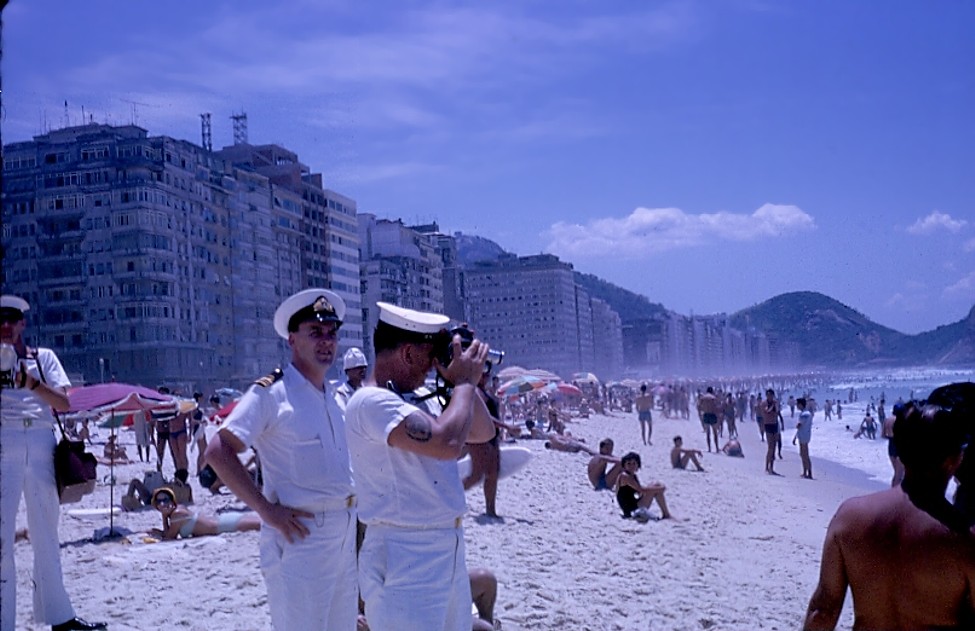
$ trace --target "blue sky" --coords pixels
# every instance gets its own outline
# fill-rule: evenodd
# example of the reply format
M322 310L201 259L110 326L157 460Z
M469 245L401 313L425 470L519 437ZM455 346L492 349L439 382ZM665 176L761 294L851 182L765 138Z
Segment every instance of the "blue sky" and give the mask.
M247 112L251 143L279 143L295 151L332 188L357 200L360 211L482 235L521 255L546 252L682 313L731 313L787 291L818 290L895 329L912 334L963 319L975 300L975 4L964 0L771 2L766 0L490 2L138 2L13 0L3 12L3 142L22 140L65 123L64 101L68 100L70 124L80 124L83 110L97 122L137 123L151 132L200 142L200 112L213 112L214 146L232 144L231 113Z

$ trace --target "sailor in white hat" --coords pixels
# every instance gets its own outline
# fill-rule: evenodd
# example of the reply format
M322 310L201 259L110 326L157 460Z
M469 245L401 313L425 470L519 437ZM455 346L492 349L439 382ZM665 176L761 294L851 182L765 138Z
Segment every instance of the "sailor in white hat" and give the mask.
M476 339L464 350L459 335L450 340L447 330L449 317L417 311L379 302L379 321L374 334L375 358L372 377L352 395L345 412L354 475L359 496L359 518L367 527L359 559L359 584L370 628L376 631L419 629L430 631L470 629L471 592L466 568L462 517L466 510L465 495L456 462L466 442L488 442L496 432L484 402L474 393L488 354L488 346ZM434 365L454 388L449 404L436 415L414 403L410 393L421 386ZM435 357L452 344L452 361L443 367Z
M296 629L355 629L357 611L356 564L355 548L356 508L343 415L326 375L336 356L339 331L346 309L343 299L327 289L306 289L286 299L277 309L273 320L275 331L289 342L292 363L256 381L243 396L207 448L207 460L222 481L262 518L261 561L273 626L280 631ZM259 490L236 455L251 446L260 454L264 488Z
M368 364L365 354L358 347L352 347L345 354L343 360L343 368L347 378L345 382L336 388L336 398L339 405L344 412L348 401L352 395L362 384L366 376Z
M51 409L64 412L71 408L67 393L70 382L57 356L51 349L28 347L23 337L29 304L19 296L3 295L0 299L0 432L0 555L4 559L0 566L0 630L16 629L16 596L17 584L14 557L15 528L20 499L24 497L33 554L34 618L36 622L53 625L56 630L105 629L104 623L89 623L76 617L63 583L58 532L59 500L55 479L53 457L56 441L53 429L55 422Z

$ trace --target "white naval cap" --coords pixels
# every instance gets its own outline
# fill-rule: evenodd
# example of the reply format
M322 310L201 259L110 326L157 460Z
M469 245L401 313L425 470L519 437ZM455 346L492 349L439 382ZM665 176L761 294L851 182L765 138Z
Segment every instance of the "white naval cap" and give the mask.
M369 366L367 360L363 352L359 348L351 347L345 354L343 360L343 370L348 370L356 368Z
M383 302L376 302L379 309L379 322L422 338L432 340L439 333L447 328L450 318L445 315L418 311Z
M346 307L344 300L335 293L329 290L318 288L311 288L299 292L284 300L275 312L273 323L276 333L281 337L287 339L289 335L289 330L294 329L303 322L310 321L343 323Z
M0 308L13 309L23 312L27 312L30 308L29 303L24 299L14 295L2 295L0 298Z

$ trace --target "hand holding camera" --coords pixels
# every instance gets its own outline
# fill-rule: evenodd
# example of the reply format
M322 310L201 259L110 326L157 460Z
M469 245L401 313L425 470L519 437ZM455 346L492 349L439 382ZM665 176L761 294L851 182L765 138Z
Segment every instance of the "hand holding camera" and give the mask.
M487 344L475 339L468 342L459 334L454 334L450 344L450 358L447 364L443 363L441 359L437 358L437 367L446 382L455 386L466 384L476 384L479 380L484 371L484 365L488 356L489 348Z

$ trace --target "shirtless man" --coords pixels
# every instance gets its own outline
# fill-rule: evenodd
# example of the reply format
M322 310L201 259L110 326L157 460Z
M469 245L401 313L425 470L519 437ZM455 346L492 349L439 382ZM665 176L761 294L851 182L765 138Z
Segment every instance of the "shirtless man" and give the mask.
M895 440L906 469L902 485L866 496L849 499L841 505L830 524L825 538L819 583L810 601L804 627L807 631L834 630L849 586L853 592L854 629L880 629L891 630L969 628L975 623L975 531L971 530L958 511L945 500L947 483L962 461L962 447L969 439L964 423L939 406L916 407L910 402L895 422Z
M713 387L708 386L705 393L699 397L697 405L701 420L707 438L708 450L711 453L711 440L713 434L715 452L719 450L718 421L719 403L714 393Z
M640 386L640 395L637 396L635 404L641 428L641 433L643 441L645 445L652 445L651 439L652 435L652 417L653 395L648 393L646 383Z
M572 437L571 434L562 435L555 433L550 433L544 436L547 440L544 444L546 449L571 453L576 453L583 451L592 456L597 455L597 452L593 450L583 442Z
M894 405L893 414L885 419L882 424L882 435L888 442L888 454L893 470L893 474L891 484L892 488L898 486L904 478L905 473L904 466L899 457L897 448L893 439L894 433L894 427L898 414L902 413L905 409L905 405Z
M614 441L608 437L599 442L599 452L590 459L587 470L589 479L595 490L612 490L616 485L617 480L622 470L620 458L613 455ZM613 466L607 471L607 469L612 462Z
M673 468L682 469L686 469L689 463L693 463L698 471L704 471L698 458L702 455L700 450L688 449L683 448L682 436L675 436L673 440L674 444L670 456Z
M784 419L782 419L779 404L775 396L775 391L769 388L766 392L766 399L761 405L761 412L764 424L764 432L767 439L768 449L766 459L766 472L771 475L778 475L774 470L774 464L776 448L781 449L781 437L780 428L784 431Z

